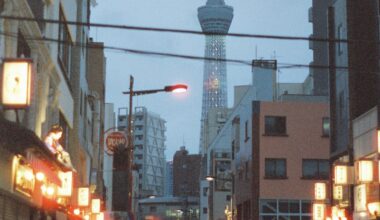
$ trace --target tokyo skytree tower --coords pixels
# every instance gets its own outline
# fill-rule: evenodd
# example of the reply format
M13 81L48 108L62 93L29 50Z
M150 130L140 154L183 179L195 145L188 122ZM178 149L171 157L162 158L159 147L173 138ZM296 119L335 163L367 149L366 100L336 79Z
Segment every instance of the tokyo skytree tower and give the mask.
M205 60L204 65L203 93L202 104L201 126L200 145L200 153L204 153L205 149L204 125L209 109L214 108L227 107L227 87L226 64L224 61L226 59L225 38L225 34L227 34L233 18L233 8L225 4L224 0L207 0L206 5L198 8L198 17L202 30L206 34L205 57L209 58L213 58L216 60Z

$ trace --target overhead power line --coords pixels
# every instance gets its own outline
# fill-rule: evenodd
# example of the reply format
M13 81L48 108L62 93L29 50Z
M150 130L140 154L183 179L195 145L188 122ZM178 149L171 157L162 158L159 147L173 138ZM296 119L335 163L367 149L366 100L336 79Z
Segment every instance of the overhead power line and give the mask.
M219 35L235 37L246 38L256 38L278 40L306 41L321 42L346 43L362 41L365 42L369 42L368 40L362 39L355 40L339 39L331 39L315 37L290 36L280 35L266 35L256 34L234 33L221 34L213 33L206 33L201 31L178 29L165 28L149 27L138 26L122 25L113 24L95 23L89 22L67 21L63 21L52 19L33 18L29 17L12 16L0 15L0 18L14 20L32 21L37 22L42 22L59 24L61 23L69 25L83 26L87 26L105 28L122 29L127 30L146 31L157 32L178 33L182 34L205 35ZM373 43L378 43L377 41Z
M48 38L45 37L43 38L23 35L25 39L31 41L48 42L69 44L74 46L94 49L102 49L103 48L107 50L118 51L134 54L152 56L156 56L178 58L183 59L205 61L205 60L209 61L224 62L235 64L246 65L251 66L251 60L229 59L225 59L199 56L183 54L172 53L162 52L143 50L134 49L112 46L108 46L104 45L104 46L100 48L100 46L83 43L75 43L67 41L62 41L58 39ZM278 69L284 68L288 69L303 68L327 69L331 67L327 65L303 64L278 63ZM0 32L0 36L1 35L18 39L16 38L19 36L15 33L4 32ZM335 66L334 68L347 71L348 67L340 66Z

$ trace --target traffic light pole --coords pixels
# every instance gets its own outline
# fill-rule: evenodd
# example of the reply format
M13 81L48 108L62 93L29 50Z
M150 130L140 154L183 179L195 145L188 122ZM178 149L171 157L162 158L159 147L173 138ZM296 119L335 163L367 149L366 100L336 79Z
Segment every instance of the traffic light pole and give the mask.
M133 184L133 174L132 170L133 160L133 149L132 124L132 118L133 110L132 112L133 104L133 96L134 94L133 89L134 79L132 75L130 77L129 98L129 113L128 117L127 138L128 142L127 149L127 157L128 163L127 167L128 179L128 194L127 209L129 216L129 220L134 220L134 214L132 208L132 204Z

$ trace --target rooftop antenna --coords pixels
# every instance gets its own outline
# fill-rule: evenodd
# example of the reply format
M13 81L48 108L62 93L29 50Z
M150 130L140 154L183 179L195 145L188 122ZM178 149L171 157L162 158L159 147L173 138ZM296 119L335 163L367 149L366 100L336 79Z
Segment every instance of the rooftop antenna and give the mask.
M256 43L255 48L255 58L257 61L258 53L258 48Z

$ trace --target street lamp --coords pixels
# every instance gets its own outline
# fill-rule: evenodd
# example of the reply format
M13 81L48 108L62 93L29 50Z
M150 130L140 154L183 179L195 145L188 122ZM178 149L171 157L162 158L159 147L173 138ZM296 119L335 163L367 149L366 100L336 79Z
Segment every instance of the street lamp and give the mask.
M230 204L228 205L226 205L224 212L227 220L232 220L234 215L233 203L234 185L233 187L234 177L234 173L230 172L227 173L231 175L229 176L232 178L222 178L215 176L211 175L207 175L205 178L205 180L209 182L220 181L231 182L232 184L232 185L229 190L231 194L230 200Z
M205 177L205 179L209 182L211 182L215 180L216 178L213 176L209 176L211 175Z
M133 151L132 126L132 116L133 96L151 94L161 92L169 92L178 93L187 91L188 86L183 84L179 84L166 86L162 89L140 90L134 90L133 87L134 82L134 78L131 74L130 79L130 85L129 90L121 93L129 95L129 112L128 119L127 142L127 148L126 152L127 160L128 184L128 192L127 211L130 217L130 219L134 220L134 216L132 212L132 195L133 189L132 185L133 181L132 176Z
M174 85L165 86L163 89L142 90L132 91L124 91L123 94L132 94L132 96L136 96L140 95L151 94L161 92L168 92L179 93L186 92L188 87L187 85L181 84L176 84Z

